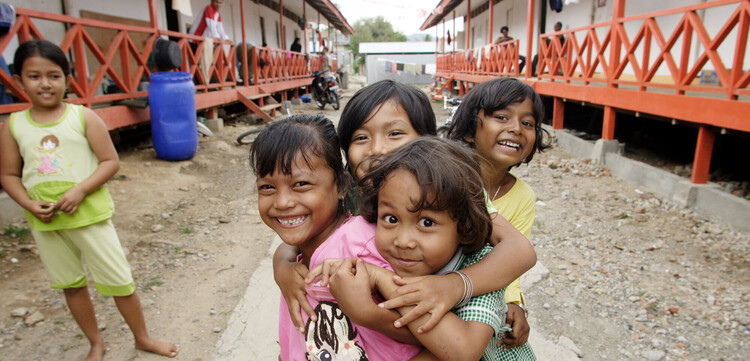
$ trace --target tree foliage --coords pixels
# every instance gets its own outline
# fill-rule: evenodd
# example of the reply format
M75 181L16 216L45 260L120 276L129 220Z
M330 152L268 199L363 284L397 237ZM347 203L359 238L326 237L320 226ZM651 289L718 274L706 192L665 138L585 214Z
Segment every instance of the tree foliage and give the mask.
M354 33L350 38L349 48L353 53L355 57L359 55L359 44L365 42L395 42L406 41L407 39L406 35L394 30L392 25L381 16L373 18L367 18L358 20L353 26Z

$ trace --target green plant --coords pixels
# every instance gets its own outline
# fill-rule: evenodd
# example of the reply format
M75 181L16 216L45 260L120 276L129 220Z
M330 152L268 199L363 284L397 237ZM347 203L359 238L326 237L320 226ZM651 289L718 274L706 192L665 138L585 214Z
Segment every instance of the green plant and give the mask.
M17 238L19 243L26 243L28 237L30 233L30 229L23 227L13 225L9 225L3 230L3 235L6 236Z
M162 285L163 283L164 282L157 277L152 277L151 279L142 286L142 290L145 291L150 291L153 287Z
M192 222L188 222L183 226L182 231L183 234L191 234L195 233L195 228L194 230Z

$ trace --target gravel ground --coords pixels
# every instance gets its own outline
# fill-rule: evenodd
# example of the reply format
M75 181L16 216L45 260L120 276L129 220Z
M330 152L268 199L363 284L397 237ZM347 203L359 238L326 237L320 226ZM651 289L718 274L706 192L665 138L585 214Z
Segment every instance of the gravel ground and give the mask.
M512 171L530 184L538 196L537 213L531 240L544 267L543 279L526 290L532 328L548 339L574 350L585 360L747 360L750 340L750 236L703 218L630 183L610 176L609 171L556 147L535 157L533 162ZM173 163L156 159L152 149L121 152L122 170L109 185L118 208L114 220L129 256L149 327L154 336L181 344L180 360L211 360L216 353L215 346L259 261L264 257L273 233L258 218L254 182L247 165L247 146L235 145L235 137L252 126L239 122L230 124L216 137L201 139L198 154L193 160ZM31 240L9 232L0 236L0 349L3 360L81 360L88 349L59 292L50 289ZM110 298L94 295L101 331L109 344L108 360L165 360L133 349L132 338ZM293 107L293 112L321 113L310 104ZM440 103L432 103L439 121L449 116ZM334 119L341 113L328 109L322 113ZM348 96L361 86L354 80ZM24 222L18 222L15 229L23 234Z

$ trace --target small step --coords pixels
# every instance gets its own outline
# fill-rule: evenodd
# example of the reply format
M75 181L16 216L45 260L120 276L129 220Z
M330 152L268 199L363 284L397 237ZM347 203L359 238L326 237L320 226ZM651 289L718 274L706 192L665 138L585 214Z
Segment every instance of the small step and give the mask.
M269 104L259 108L263 111L267 111L272 110L278 108L282 106L282 104Z
M270 94L269 94L262 93L253 95L249 96L246 96L247 99L254 100L270 96Z

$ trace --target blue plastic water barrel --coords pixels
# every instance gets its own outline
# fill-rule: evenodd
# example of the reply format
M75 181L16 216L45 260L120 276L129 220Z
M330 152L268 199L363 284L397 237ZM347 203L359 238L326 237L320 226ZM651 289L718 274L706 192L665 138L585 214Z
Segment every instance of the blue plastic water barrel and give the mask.
M158 157L165 160L174 161L184 160L192 158L197 150L198 138L195 97L195 88L190 74L183 72L158 72L150 74L149 99L153 145Z

